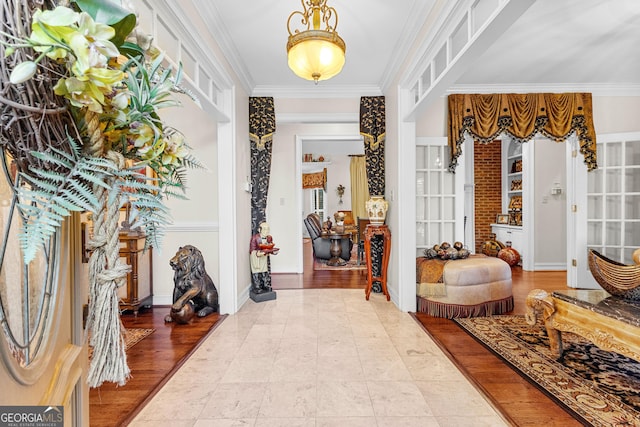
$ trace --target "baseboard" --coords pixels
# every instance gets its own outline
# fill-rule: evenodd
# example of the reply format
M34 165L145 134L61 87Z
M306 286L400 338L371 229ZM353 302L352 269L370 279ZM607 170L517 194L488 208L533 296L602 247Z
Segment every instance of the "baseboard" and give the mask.
M171 295L153 295L153 306L171 306L173 303L173 299Z
M251 283L249 283L249 285L244 289L242 291L239 296L238 301L238 311L250 298Z
M535 263L534 266L534 271L566 271L567 267L566 263Z

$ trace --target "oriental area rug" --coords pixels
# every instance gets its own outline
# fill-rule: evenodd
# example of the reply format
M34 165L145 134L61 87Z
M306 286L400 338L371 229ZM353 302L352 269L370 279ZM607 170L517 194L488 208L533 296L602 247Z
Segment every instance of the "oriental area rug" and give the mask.
M524 316L494 316L492 317L462 318L454 319L463 329L506 362L522 376L530 381L574 414L576 418L587 425L600 426L640 426L640 363L619 354L602 350L581 337L570 333L562 333L564 349L563 359L557 361L551 354L546 330L541 322L533 326L528 325Z
M350 260L346 264L342 266L331 266L327 265L327 260L321 260L314 258L314 264L313 268L317 271L336 271L359 270L366 270L366 262L362 261L358 266L357 256L352 256Z

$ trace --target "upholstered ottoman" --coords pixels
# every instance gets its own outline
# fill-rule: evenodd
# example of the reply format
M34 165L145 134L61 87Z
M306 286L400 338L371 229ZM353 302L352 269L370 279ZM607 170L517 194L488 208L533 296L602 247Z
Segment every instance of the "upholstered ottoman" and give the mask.
M416 260L416 280L418 311L437 317L453 318L458 317L471 317L501 314L513 310L514 304L512 290L511 267L504 261L498 258L481 255L473 255L466 259L442 261L443 260L429 260L421 257Z

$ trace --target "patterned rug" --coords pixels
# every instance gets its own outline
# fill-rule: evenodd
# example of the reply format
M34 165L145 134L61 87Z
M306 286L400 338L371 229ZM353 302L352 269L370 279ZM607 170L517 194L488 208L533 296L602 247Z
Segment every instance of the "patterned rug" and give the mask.
M344 266L330 266L326 264L328 262L325 260L319 260L314 258L314 264L313 268L317 271L321 271L325 270L327 271L332 270L336 271L359 270L366 270L366 262L363 260L358 266L357 260L357 256L353 256Z
M130 349L133 346L138 343L151 334L156 330L152 328L126 328L124 333L125 347L125 351ZM89 345L89 360L91 359L93 352L93 347Z
M581 422L595 426L640 426L640 363L616 353L601 350L590 342L574 334L562 332L563 343L565 350L561 361L556 361L551 354L545 328L541 323L531 326L527 324L523 316L495 316L491 317L465 318L454 319L463 329L509 364L525 378L531 381L559 403L570 410Z

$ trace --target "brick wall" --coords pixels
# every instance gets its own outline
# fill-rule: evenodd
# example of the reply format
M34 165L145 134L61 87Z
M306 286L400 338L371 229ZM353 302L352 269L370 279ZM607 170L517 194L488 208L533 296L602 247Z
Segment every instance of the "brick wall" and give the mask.
M501 178L501 145L500 141L496 141L486 144L474 143L474 171L475 193L475 236L476 246L475 251L479 254L481 244L487 240L491 231L490 224L495 222L496 215L500 213L502 209L501 196L502 189Z

